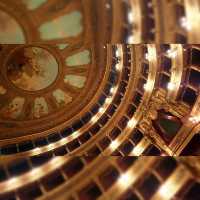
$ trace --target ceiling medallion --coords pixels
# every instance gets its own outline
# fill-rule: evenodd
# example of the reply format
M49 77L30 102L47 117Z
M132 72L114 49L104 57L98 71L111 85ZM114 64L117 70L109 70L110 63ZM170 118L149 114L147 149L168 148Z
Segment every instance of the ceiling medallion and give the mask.
M10 81L17 87L24 90L33 92L36 91L44 89L50 86L56 79L58 75L59 69L58 64L55 58L50 52L45 49L38 47L28 46L30 47L25 47L18 49L14 53L10 58L7 63L7 75Z

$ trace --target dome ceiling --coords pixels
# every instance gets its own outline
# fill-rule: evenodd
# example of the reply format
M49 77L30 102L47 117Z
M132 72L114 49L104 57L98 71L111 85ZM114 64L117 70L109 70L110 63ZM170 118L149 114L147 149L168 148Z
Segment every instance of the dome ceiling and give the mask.
M200 55L199 36L200 7L199 0L173 0L169 1L149 0L0 0L0 188L0 200L52 199L85 200L103 199L122 200L142 200L199 199L200 179L200 159L194 157L200 155L200 112L199 108L200 102L199 88L200 80Z
M117 99L111 114L122 104L122 108L128 104L128 100L124 97L130 93L130 87L136 88L137 74L142 68L144 72L139 85L141 92L137 93L136 106L140 105L143 91L146 91L144 99L148 107L150 96L157 88L157 81L161 86L169 88L169 93L163 95L174 100L179 94L178 87L181 83L185 62L186 52L198 52L199 46L191 47L182 45L153 45L149 44L163 36L158 22L163 20L153 15L160 12L158 4L153 7L152 1L123 1L61 0L42 1L2 0L0 4L0 16L2 27L0 34L1 49L0 54L1 73L0 78L0 144L8 144L26 140L31 136L31 140L40 137L47 137L52 134L60 134L64 132L64 138L75 133L76 138L80 136L90 125L95 124L111 103L110 95L115 94L119 86L120 95ZM158 116L159 122L153 121L156 131L161 132L161 138L168 146L182 125L182 121L177 120L179 116L169 115L162 108L163 115ZM188 0L183 1L176 1L172 7L178 7L177 10L181 11L177 17L176 22L185 19L189 24L188 9ZM145 45L104 45L110 41L127 41L127 37L131 37L129 41L135 41L145 42L145 31L149 26L151 34L146 38L150 43ZM135 108L131 108L129 114L133 114L135 109L139 115L128 122L125 117L122 127L128 123L127 127L135 125L142 113ZM167 121L166 117L171 117L178 122L172 130L162 125L167 122L173 126L173 122ZM186 99L187 103L195 102L197 90L190 87L188 94L192 94L194 98L190 100ZM188 39L193 29L185 25L184 39ZM142 9L147 10L144 21L141 14ZM159 66L160 62L164 67L164 72L160 72ZM102 125L94 130L98 132ZM162 79L155 79L161 74ZM127 87L129 80L132 86ZM147 6L143 6L145 2L149 2ZM152 63L147 62L153 57ZM104 96L101 100L100 91ZM138 14L134 20L134 13ZM177 64L177 71L173 70ZM110 116L102 120L107 121ZM154 112L153 119L157 116ZM70 129L69 134L65 129ZM169 7L168 3L163 7ZM149 78L149 84L145 83ZM176 84L176 90L172 91ZM149 20L151 15L153 21ZM170 132L169 136L165 132ZM68 142L75 138L70 138ZM95 106L94 102L98 102Z
M102 78L105 71L105 60L104 46L99 44L99 39L95 35L95 30L92 29L92 12L88 12L91 5L91 1L83 2L79 0L68 1L64 0L54 0L50 1L40 0L33 0L27 1L21 0L17 1L11 0L0 2L0 41L1 45L0 58L1 67L0 73L0 140L24 136L45 131L67 122L72 118L86 106L94 95Z
M69 46L63 49L63 46L57 45L2 45L0 55L1 59L0 88L0 123L1 127L0 131L1 135L0 138L11 137L11 132L16 133L16 136L22 136L27 133L32 133L36 131L42 130L53 127L69 119L77 113L90 99L94 93L98 84L101 79L101 74L105 69L97 70L94 58L95 56L94 50L90 47L82 47L75 49ZM97 78L93 79L95 74ZM21 129L16 130L17 127Z

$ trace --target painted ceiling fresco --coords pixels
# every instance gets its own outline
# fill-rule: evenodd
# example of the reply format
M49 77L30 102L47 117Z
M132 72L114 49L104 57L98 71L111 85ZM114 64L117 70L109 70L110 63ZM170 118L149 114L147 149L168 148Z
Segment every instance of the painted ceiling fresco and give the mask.
M47 87L52 84L55 80L58 74L58 64L55 58L46 50L41 48L35 47L26 47L28 48L23 48L21 49L9 60L7 72L8 77L10 80L15 86L28 91L35 91L43 89Z

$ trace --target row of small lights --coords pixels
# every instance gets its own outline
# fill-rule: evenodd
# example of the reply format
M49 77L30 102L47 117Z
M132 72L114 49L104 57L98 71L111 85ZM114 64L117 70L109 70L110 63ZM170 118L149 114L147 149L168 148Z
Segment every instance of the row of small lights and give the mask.
M113 152L116 148L117 150L117 148L120 144L118 140L113 140L110 145L109 147ZM134 118L130 120L129 121L127 125L127 127L132 128L136 125L136 121ZM121 70L121 66L124 66L120 63L119 62L116 66L117 71L118 70ZM116 51L116 56L119 57L120 53L118 49Z
M128 22L128 23L133 24L134 22L134 18L133 13L130 9L127 14ZM127 39L127 41L129 44L133 44L134 43L134 39L133 35L129 35ZM111 9L111 5L108 3L105 4L106 9L110 10ZM122 0L125 2L128 4L128 1L126 0Z
M109 148L112 152L116 150L121 144L118 139L113 140L110 144L109 147ZM129 129L131 129L131 130L135 128L137 124L137 121L134 116L133 118L129 120L126 127ZM136 148L134 148L132 153L130 154L133 155L139 155L140 150Z
M192 30L191 29L191 26L186 17L184 16L182 17L180 17L179 22L180 26L184 29L188 31ZM132 25L134 22L134 16L133 11L131 8L127 13L127 15L128 23ZM134 36L132 31L132 34L127 37L127 43L129 44L133 44L135 40L134 41ZM147 5L150 8L152 8L153 5L152 2L148 2ZM107 9L111 9L111 5L108 3L107 2L106 7ZM124 1L128 3L128 2L129 1L125 0Z
M188 31L191 31L191 26L186 17L184 16L185 17L181 17L179 20L180 26L184 29ZM127 14L128 22L131 24L135 23L134 22L134 18L133 13L130 9L130 12L129 10ZM134 38L133 34L131 35L129 35L127 40L129 44L133 44L134 42ZM152 2L148 2L147 6L150 7L152 7L152 5L153 7ZM173 54L173 52L171 53ZM175 55L171 55L173 56Z
M135 146L130 154L131 155L135 156L139 156L143 153L144 149L142 145L140 143L136 146ZM146 92L150 91L152 87L153 81L154 80L149 79L147 83L146 84L145 83L143 87ZM151 61L152 57L149 53L146 53L145 56L144 56L146 60ZM136 120L133 121L135 122L131 124L132 127L130 128L135 128L135 127L137 124Z
M166 55L167 53L168 57L175 59L177 56L177 49L171 49L167 50ZM200 116L196 115L198 116L193 116L189 117L189 121L190 121L194 124L198 124L200 121ZM168 83L167 88L167 89L171 91L175 89L174 88L177 86L173 83Z
M134 25L135 20L134 19L134 10L132 10L133 8L129 10L127 14L128 23L132 25L133 23ZM127 43L130 44L134 44L135 42L134 43L135 39L133 33L133 32L132 30L132 35L129 35L127 39ZM152 2L148 2L147 5L148 8L152 8L153 5ZM135 28L133 25L133 29Z
M140 156L143 151L144 150L142 146L138 145L137 146L133 148L132 153L131 151L130 155L139 156ZM127 128L133 130L136 126L138 122L139 121L135 119L135 117L131 118L127 124ZM113 141L112 141L109 147L112 151L116 150L121 144L120 143L117 139ZM152 88L153 80L150 80L149 78L148 83L144 84L144 87L145 91L148 91ZM144 56L145 59L151 61L151 59L153 59L151 54L150 53L146 53Z

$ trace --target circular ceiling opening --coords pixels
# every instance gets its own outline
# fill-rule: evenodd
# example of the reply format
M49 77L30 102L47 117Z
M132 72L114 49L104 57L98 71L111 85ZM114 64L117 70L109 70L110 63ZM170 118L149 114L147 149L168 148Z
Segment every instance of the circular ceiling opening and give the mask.
M58 63L57 62L54 56L48 51L47 50L40 47L34 47L28 46L30 47L25 47L17 49L10 57L7 63L7 74L10 81L17 87L23 90L30 91L32 92L41 90L46 88L50 86L56 79L58 75L59 69Z

